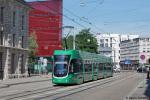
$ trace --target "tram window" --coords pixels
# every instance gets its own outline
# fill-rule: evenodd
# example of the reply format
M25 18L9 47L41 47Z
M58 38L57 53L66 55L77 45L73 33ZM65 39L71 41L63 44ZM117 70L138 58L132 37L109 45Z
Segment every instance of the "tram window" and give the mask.
M92 65L94 66L94 70L95 72L97 68L97 64Z
M94 64L94 69L98 68L97 67L97 64Z
M81 62L80 69L81 73L83 70L83 64Z
M90 64L89 67L89 71L92 71L92 64Z
M69 72L71 72L72 74L73 70L73 63L71 61L69 68Z
M103 64L99 64L99 70L103 70Z
M88 64L86 64L84 65L85 69L85 72L88 72Z
M111 70L111 67L107 67L107 70Z
M67 63L70 59L70 55L54 55L54 61L67 61Z
M88 67L89 71L92 71L92 64L89 64Z
M72 72L81 72L82 70L81 71L82 67L81 69L81 64L80 60L76 59L74 59L71 61L71 65L73 69L70 69L74 71Z
M68 69L67 64L56 64L54 68L54 75L58 77L61 77L66 76L68 71L67 72Z
M109 63L106 63L107 68L109 65Z
M73 63L74 72L79 72L80 68L79 64L77 63Z

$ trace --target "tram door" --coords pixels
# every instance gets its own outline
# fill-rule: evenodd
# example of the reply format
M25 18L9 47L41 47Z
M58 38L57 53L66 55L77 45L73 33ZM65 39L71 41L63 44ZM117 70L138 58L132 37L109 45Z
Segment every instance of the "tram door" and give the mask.
M0 80L3 79L3 72L2 59L2 52L0 52Z

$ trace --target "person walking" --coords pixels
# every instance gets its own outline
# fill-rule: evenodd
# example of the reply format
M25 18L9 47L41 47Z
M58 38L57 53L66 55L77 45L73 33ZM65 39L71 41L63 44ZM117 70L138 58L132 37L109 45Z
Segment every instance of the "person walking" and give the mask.
M28 67L28 74L30 78L31 76L31 69L32 68Z
M147 79L149 79L150 75L150 67L147 67Z

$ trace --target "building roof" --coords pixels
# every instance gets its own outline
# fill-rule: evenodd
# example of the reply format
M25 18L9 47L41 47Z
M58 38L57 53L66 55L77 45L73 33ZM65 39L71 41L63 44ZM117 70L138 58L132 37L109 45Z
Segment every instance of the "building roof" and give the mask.
M121 43L126 43L132 41L138 41L142 39L150 39L150 37L138 37L140 38L136 38L127 40L121 41Z
M42 1L39 0L35 1L31 1L27 3L33 8L40 11L49 13L53 15L61 15L62 13L62 6L59 5L62 3L59 3L63 0L46 0Z
M15 0L18 2L22 3L22 4L27 6L31 8L31 7L28 3L23 0Z

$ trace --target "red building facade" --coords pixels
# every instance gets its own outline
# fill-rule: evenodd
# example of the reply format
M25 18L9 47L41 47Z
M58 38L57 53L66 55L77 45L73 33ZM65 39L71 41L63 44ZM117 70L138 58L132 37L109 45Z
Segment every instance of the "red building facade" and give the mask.
M48 57L53 55L53 51L56 49L62 49L62 0L46 0L48 1L43 1L29 2L30 6L33 8L29 13L29 29L30 35L33 32L35 32L36 36L37 36L38 48L37 56L42 57Z

